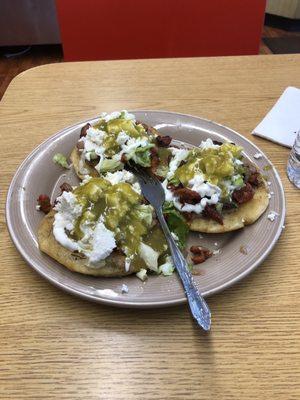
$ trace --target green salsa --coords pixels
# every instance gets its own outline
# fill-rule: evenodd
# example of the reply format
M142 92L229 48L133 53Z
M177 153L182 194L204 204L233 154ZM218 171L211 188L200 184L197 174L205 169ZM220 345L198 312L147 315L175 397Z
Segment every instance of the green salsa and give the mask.
M127 257L131 257L133 265L137 263L142 268L147 267L144 261L139 255L139 248L142 241L161 254L167 251L166 242L162 232L157 226L151 228L152 222L152 207L142 203L143 197L135 191L130 184L122 182L113 185L108 181L103 178L92 178L85 184L76 188L74 193L78 201L82 206L82 213L75 223L74 236L75 240L83 239L84 233L81 228L82 224L96 223L101 217L106 228L114 232L115 239L118 247L123 250Z
M147 136L145 129L141 124L136 124L131 120L125 119L120 117L120 118L113 119L107 122L101 120L93 126L96 128L104 131L108 134L104 137L103 144L105 148L105 154L107 157L111 157L115 154L121 151L121 148L117 141L117 138L120 132L125 132L129 136L136 139L141 138L146 138Z
M179 167L174 174L174 178L179 180L185 187L194 176L198 172L203 174L205 179L212 184L218 185L224 178L232 176L235 170L233 159L241 157L242 148L229 143L224 143L218 148L199 149L197 148L192 149L187 158L186 163Z

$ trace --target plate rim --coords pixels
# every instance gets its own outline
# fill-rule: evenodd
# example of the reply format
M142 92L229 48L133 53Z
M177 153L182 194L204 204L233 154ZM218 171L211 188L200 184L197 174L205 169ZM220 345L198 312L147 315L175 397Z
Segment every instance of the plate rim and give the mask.
M49 137L32 150L32 152L24 159L15 172L6 194L5 211L5 216L7 228L11 239L14 245L26 263L40 275L55 286L69 293L86 300L117 307L134 308L154 308L174 306L186 303L187 301L185 296L174 300L152 301L141 302L134 300L128 301L125 296L123 300L116 300L101 296L96 297L90 294L81 292L63 283L61 283L40 269L38 263L34 262L23 248L14 231L11 218L10 205L9 201L11 196L17 179L22 172L23 168L36 154L40 149L56 138L69 131L82 125L87 122L97 120L99 116L88 118L63 128ZM282 232L286 213L286 202L283 185L277 170L263 151L247 138L231 128L212 120L190 114L180 113L173 111L141 109L136 110L128 110L133 114L137 112L157 114L160 113L169 114L191 118L215 125L230 131L248 143L264 156L272 168L279 188L282 200L282 209L279 227L270 244L264 253L248 268L237 276L206 292L202 293L205 298L221 292L242 280L257 268L268 256L277 242Z

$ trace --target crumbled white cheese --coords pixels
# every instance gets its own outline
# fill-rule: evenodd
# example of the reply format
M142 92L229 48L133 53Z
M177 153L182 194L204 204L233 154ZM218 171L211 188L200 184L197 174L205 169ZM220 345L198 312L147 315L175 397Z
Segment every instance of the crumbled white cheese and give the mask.
M173 202L174 206L179 210L185 212L193 212L199 214L203 211L207 204L215 204L219 201L221 194L221 189L217 186L211 184L207 182L205 183L202 175L197 174L194 178L189 181L189 188L194 191L200 194L202 198L200 202L194 205L186 203L182 205L177 196L174 195L172 191L167 188L168 181L166 180L162 183L165 193L166 201ZM204 196L209 196L205 198Z
M158 258L160 254L153 249L153 248L146 244L142 242L140 245L139 250L139 254L141 257L145 262L148 268L156 272L157 272L158 268Z
M213 255L217 255L221 253L221 249L216 249L218 250L214 250L212 251Z
M135 120L135 116L127 111L128 110L124 110L120 111L116 111L112 112L109 114L105 112L101 113L100 116L101 119L105 120L105 122L109 122L111 120L119 118L121 116L121 112L123 112L123 119L136 121Z
M186 159L189 153L189 151L185 149L179 149L171 147L169 149L171 150L172 154L172 158L169 164L169 171L167 175L167 179L169 179L172 177L182 161Z
M118 134L118 135L116 139L116 141L120 146L124 145L127 141L128 139L129 141L130 137L126 132L122 131Z
M189 185L190 189L200 194L201 197L207 196L211 198L209 202L211 204L216 204L218 201L221 194L221 189L217 186L204 181L204 177L203 175L198 173L198 174L194 176L194 178L189 181Z
M257 153L252 156L256 159L259 159L263 157L261 153Z
M137 148L142 147L142 148L147 146L148 144L149 146L149 140L147 137L141 138L134 138L130 137L126 142L127 143L122 144L121 147L122 150L118 153L118 157L120 157L120 160L123 154L130 156L134 153L136 152Z
M234 162L234 164L238 166L243 165L243 161L240 160L235 158L233 162Z
M169 276L172 275L175 269L175 268L173 264L172 258L169 256L167 257L166 258L165 263L159 266L158 271L158 273L160 273L165 276Z
M274 211L273 211L269 213L267 217L269 220L273 222L275 219L279 214Z
M123 182L127 182L132 183L135 181L136 181L134 174L133 174L129 171L125 170L122 170L114 172L109 172L105 175L105 179L107 180L113 185Z
M147 270L145 269L141 269L137 274L136 272L136 276L141 280L144 281L148 278L147 274Z
M103 222L99 221L96 225L93 233L91 242L92 250L89 254L89 259L91 263L95 263L108 257L116 246L115 238L114 237L114 233L106 228Z
M212 139L209 138L207 139L206 140L201 142L199 146L199 148L203 150L210 149L216 149L220 147L220 145L215 145L212 140Z
M84 147L83 152L85 159L89 161L93 159L97 158L97 156L102 156L105 150L104 146L103 145L103 140L106 134L106 132L95 128L94 127L90 127L87 131L87 132L86 136L82 137L79 141L84 143Z
M124 293L128 293L129 291L129 289L127 285L126 284L122 284L121 292Z
M105 179L107 180L113 185L124 182L127 182L132 184L132 188L139 194L141 194L141 188L134 174L129 171L125 170L121 170L119 171L113 172L109 172L105 175Z

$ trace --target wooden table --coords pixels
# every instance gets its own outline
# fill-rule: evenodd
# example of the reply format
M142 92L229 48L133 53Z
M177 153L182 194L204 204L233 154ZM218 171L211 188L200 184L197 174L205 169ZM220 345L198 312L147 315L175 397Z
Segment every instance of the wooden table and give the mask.
M249 134L288 85L300 86L300 55L283 56L268 56L73 63L53 64L32 69L17 76L10 85L2 100L0 114L1 140L1 227L0 322L0 397L4 399L197 399L274 399L283 400L300 398L300 294L299 192L288 181L285 170L289 150ZM186 306L149 310L116 309L87 302L62 292L45 281L23 262L10 240L5 225L3 205L7 188L18 165L38 144L63 127L93 116L104 110L124 109L164 109L197 115L214 120L233 128L249 138L267 154L278 169L284 185L287 202L286 228L273 252L257 270L237 285L208 300L213 316L212 332L207 336L193 324Z

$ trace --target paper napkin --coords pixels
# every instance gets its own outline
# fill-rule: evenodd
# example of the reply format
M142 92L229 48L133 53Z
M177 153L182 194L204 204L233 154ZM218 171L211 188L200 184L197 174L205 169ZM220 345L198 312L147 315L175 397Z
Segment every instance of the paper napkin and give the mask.
M296 137L297 132L300 130L300 89L293 87L287 87L273 107L253 131L252 134L263 137L264 138L287 147L292 147Z

